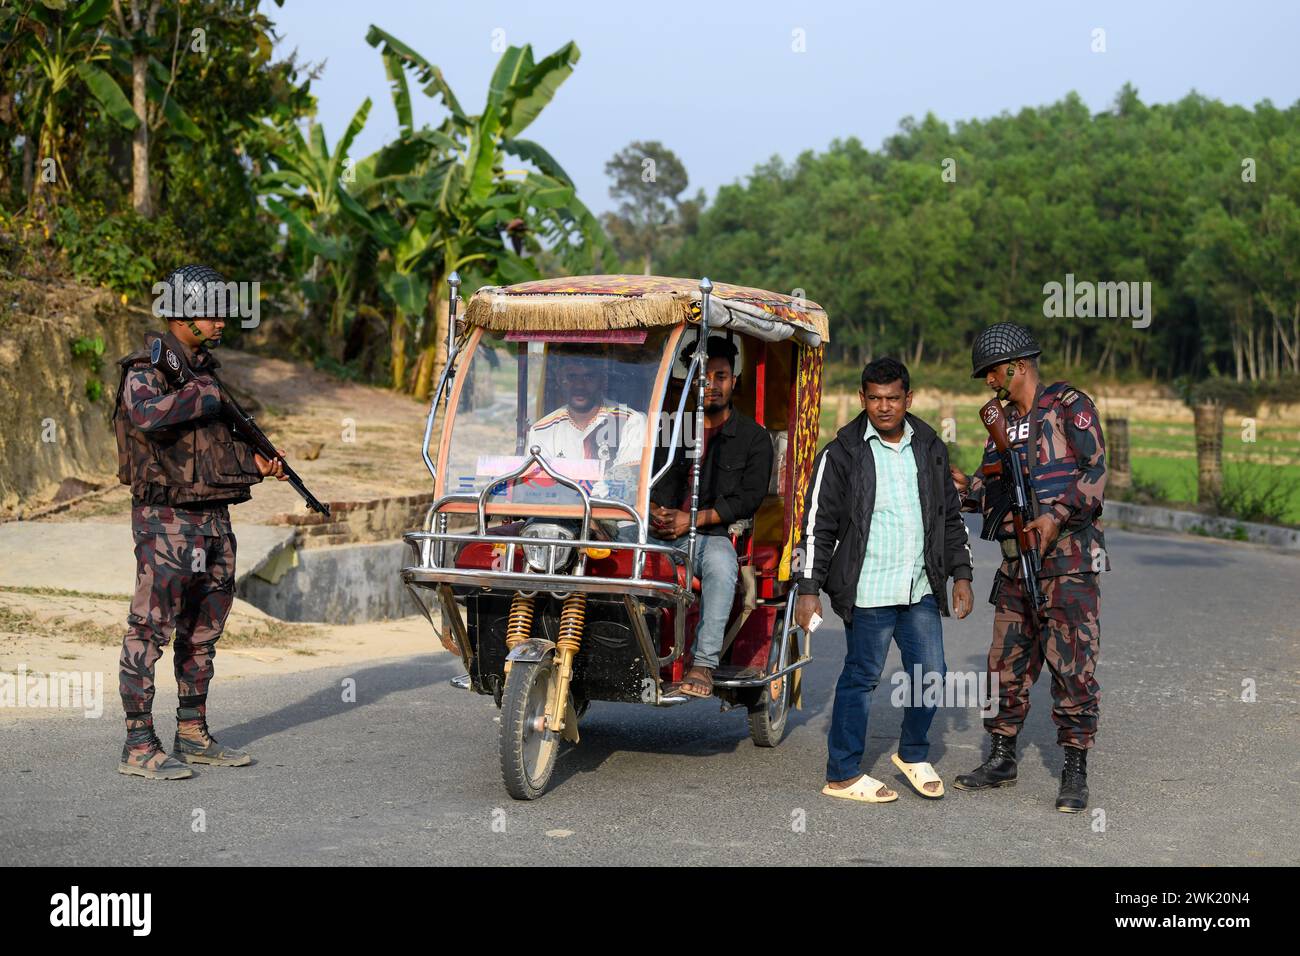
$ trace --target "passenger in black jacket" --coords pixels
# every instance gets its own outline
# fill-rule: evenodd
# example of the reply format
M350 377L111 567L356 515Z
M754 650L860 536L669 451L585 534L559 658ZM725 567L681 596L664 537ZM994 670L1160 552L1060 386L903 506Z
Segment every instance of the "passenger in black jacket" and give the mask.
M696 525L698 535L694 572L701 578L701 609L690 668L681 683L673 689L689 696L707 697L712 695L712 671L717 667L723 647L726 625L734 600L738 574L737 555L727 533L730 523L753 517L763 502L772 475L773 447L768 431L732 406L732 394L738 380L734 368L738 350L733 343L713 335L705 343L707 358L703 431L699 437L702 453ZM652 541L687 550L691 491L690 479L695 459L679 448L673 464L651 491ZM695 346L688 346L681 355L688 363ZM667 452L661 449L654 465L660 468Z
M943 657L941 615L948 614L947 580L953 577L952 604L958 617L965 617L973 607L971 554L946 447L930 426L907 411L912 401L909 375L902 363L886 357L864 368L860 396L864 411L818 454L806 503L803 566L797 577L796 621L804 628L820 609L819 591L826 590L836 613L845 620L848 651L837 687L831 725L826 795L875 803L892 801L898 796L871 776L860 774L871 694L878 683L891 640L898 642L911 686L911 704L906 705L899 751L891 758L922 797L941 798L944 784L928 762L928 730L936 708L925 704L916 677L942 681L947 669Z

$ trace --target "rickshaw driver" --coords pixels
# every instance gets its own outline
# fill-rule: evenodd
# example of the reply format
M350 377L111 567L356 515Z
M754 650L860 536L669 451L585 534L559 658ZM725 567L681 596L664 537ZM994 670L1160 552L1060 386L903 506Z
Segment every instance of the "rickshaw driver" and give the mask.
M719 662L738 577L738 558L727 531L732 522L753 518L762 503L770 482L774 454L771 437L764 428L732 406L732 398L738 379L734 372L737 347L726 339L711 336L706 343L707 358L703 432L700 441L701 469L696 527L698 534L695 571L701 581L701 610L696 632L692 664L683 681L670 691L703 698L712 696L712 674ZM687 550L690 515L690 478L695 458L681 453L651 492L652 542ZM690 344L681 355L688 365L696 346Z
M608 382L608 358L604 355L593 356L563 351L554 353L557 360L556 379L565 397L565 404L538 419L527 432L526 449L538 444L543 456L553 462L558 459L598 460L603 462L603 479L592 488L592 495L607 498L609 479L632 479L640 468L646 429L645 415L624 405L610 402L605 393Z

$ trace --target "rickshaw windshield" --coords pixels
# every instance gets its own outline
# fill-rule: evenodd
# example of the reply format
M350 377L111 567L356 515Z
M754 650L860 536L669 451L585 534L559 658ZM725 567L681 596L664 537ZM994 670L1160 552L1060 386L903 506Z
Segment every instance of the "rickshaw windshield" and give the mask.
M590 496L618 500L635 507L643 481L647 481L654 441L648 426L654 391L672 329L619 329L605 332L495 332L484 330L468 358L458 363L459 394L446 445L443 494L479 494L495 479L519 470L535 446L553 470L582 486ZM487 504L581 506L579 494L535 468L511 485L500 481L487 498Z

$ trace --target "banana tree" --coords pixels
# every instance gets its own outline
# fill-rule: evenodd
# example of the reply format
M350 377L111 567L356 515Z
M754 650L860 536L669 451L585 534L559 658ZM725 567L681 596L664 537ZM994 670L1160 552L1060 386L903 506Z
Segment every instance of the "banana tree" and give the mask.
M104 67L112 56L104 22L112 0L88 0L69 13L67 0L42 0L19 10L9 3L0 8L0 34L10 54L25 63L24 80L18 93L18 112L27 118L23 128L28 141L36 143L29 201L38 215L44 215L46 205L69 185L62 154L65 123L88 94L108 118L126 130L134 130L140 122L113 76ZM56 175L52 181L46 172L51 166Z
M439 69L399 39L372 25L366 40L382 52L403 139L362 164L367 178L354 193L361 204L387 203L396 222L406 221L422 249L408 241L402 253L413 274L418 268L427 279L430 315L422 314L416 325L414 344L419 356L412 389L418 398L427 398L435 370L445 361L446 331L445 277L453 270L460 271L469 285L521 281L539 276L535 266L522 253L539 249L539 239L555 246L566 262L591 262L598 251L614 253L596 219L577 198L570 178L541 145L518 137L553 97L580 57L576 45L570 42L537 63L529 46L508 48L496 66L482 112L467 115ZM407 72L421 82L423 93L441 101L450 115L437 130L414 130ZM506 169L506 155L531 163L537 170ZM383 186L383 171L392 178Z
M391 352L390 369L392 388L401 390L405 384L408 325L411 317L417 318L417 332L430 292L430 281L421 266L430 244L430 238L436 226L436 217L429 209L422 210L404 225L386 209L368 210L346 192L339 192L344 211L365 230L375 244L389 252L378 267L379 286L393 303L394 315L389 327Z
M299 283L307 302L330 301L330 315L327 326L330 352L337 358L341 353L347 329L347 318L355 290L360 239L350 231L351 218L342 215L347 181L353 178L353 166L347 161L351 145L364 126L372 104L368 97L357 110L343 135L331 152L323 127L313 121L306 136L299 127L291 124L276 131L277 143L271 153L277 168L258 177L258 187L268 193L267 206L285 225L290 237L290 250L305 278ZM327 274L330 288L324 290L319 283L322 266Z

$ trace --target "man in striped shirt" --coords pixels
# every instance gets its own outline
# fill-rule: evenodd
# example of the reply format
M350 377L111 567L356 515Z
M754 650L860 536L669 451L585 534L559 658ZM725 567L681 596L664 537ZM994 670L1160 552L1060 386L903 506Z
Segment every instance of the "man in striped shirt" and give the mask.
M891 641L898 643L911 691L904 712L899 750L891 759L921 797L941 798L944 784L928 761L928 732L937 707L925 703L917 678L942 681L946 668L943 652L941 614L947 614L946 583L953 577L952 604L958 618L967 616L973 606L971 556L956 490L951 478L946 446L926 423L908 412L912 401L908 370L898 360L882 358L865 366L860 394L864 412L818 454L806 509L805 562L798 584L797 622L805 628L820 608L819 592L825 590L845 624L848 651L837 686L829 735L826 795L874 803L894 801L898 795L876 779L860 772L872 693L879 682Z

